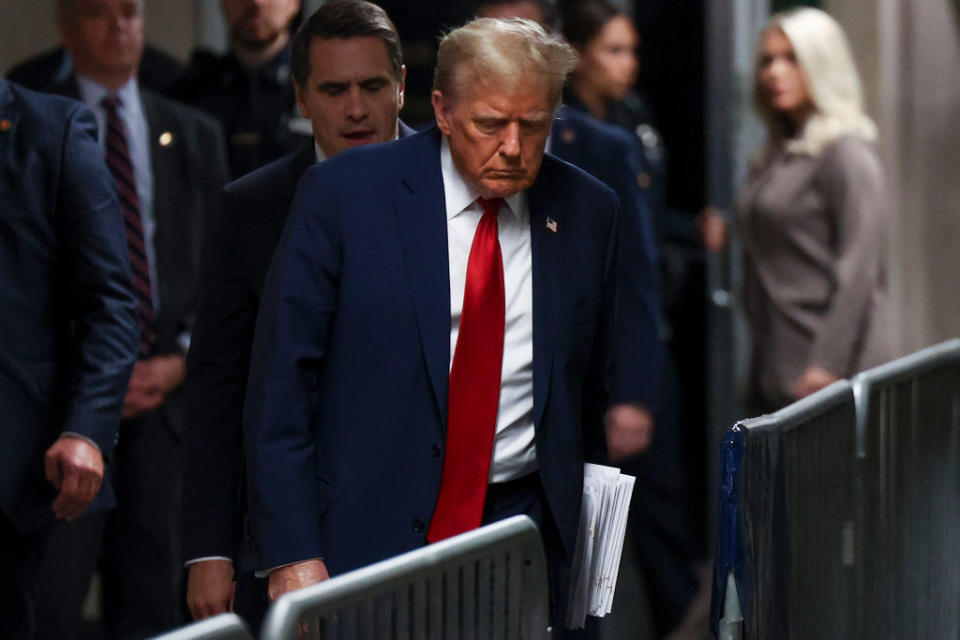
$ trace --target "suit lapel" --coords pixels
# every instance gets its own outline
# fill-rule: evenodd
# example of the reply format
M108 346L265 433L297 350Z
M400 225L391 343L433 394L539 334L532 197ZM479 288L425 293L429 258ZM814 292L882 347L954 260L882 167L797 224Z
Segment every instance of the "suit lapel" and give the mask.
M533 291L533 375L534 397L534 425L539 426L548 397L556 339L557 319L555 312L559 307L557 302L561 294L558 276L561 272L560 234L564 232L563 217L559 202L550 196L549 192L543 185L544 181L539 178L528 191L528 202L530 214ZM541 177L546 168L541 166Z
M403 178L402 192L394 204L411 289L428 373L442 423L446 425L448 393L450 350L450 295L446 216L442 177L439 160L440 131L434 131L433 135L427 134L417 138L415 149Z
M154 242L158 283L175 286L185 281L175 273L181 261L169 254L179 255L180 240L178 239L188 227L181 223L179 208L174 197L177 190L170 187L183 178L179 148L184 142L176 121L168 116L148 92L141 92L141 99L147 124L151 166L153 177L153 215L156 227ZM160 308L165 308L163 297L161 292Z

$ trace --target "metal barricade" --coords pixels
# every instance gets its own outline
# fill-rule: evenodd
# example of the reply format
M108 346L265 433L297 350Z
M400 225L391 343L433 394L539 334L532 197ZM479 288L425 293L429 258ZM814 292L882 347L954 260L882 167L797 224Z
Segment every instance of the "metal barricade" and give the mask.
M960 638L960 573L955 569L960 552L960 340L954 340L862 373L851 382L841 381L776 413L739 422L727 434L722 443L720 510L711 627L714 638L872 638Z
M774 414L742 421L729 431L722 445L722 467L718 548L714 580L713 625L714 635L733 638L812 638L849 637L849 615L852 603L852 557L854 509L855 404L851 385L843 380ZM730 612L742 613L742 620L729 619Z
M264 640L291 640L298 637L353 640L510 639L541 640L549 637L547 571L542 542L534 522L525 516L518 516L333 578L322 583L284 595L272 605L260 636Z
M960 341L955 339L863 373L853 379L858 408L858 454L861 470L861 524L858 529L858 582L857 586L858 638L960 638L960 571L956 570L960 554Z
M153 638L153 640L254 640L244 622L236 614L228 613L215 616L180 628Z

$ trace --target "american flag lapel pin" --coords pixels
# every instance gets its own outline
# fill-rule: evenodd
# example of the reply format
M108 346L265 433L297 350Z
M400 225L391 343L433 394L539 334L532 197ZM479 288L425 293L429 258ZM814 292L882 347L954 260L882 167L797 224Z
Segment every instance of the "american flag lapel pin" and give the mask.
M558 225L557 221L552 218L548 216L546 219L546 226L552 233L557 233L558 229Z

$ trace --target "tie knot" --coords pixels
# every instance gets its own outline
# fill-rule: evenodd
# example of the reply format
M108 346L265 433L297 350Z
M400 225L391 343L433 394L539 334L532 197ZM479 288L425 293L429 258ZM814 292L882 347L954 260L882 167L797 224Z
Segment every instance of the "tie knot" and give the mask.
M484 210L484 214L496 217L500 208L504 202L503 198L494 198L492 199L478 198L478 201Z
M112 112L116 110L118 106L122 106L122 102L120 98L113 94L108 94L102 99L101 104L105 109Z

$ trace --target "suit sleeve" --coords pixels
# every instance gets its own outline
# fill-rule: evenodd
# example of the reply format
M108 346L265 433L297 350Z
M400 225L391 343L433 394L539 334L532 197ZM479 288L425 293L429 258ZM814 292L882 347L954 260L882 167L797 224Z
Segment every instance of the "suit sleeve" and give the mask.
M583 427L585 460L589 462L602 463L606 461L606 443L603 427L603 417L613 398L613 389L617 378L616 367L620 365L615 352L617 293L617 256L619 251L621 214L619 204L611 197L610 207L611 215L605 236L604 261L599 321L591 350L592 355L585 378L581 420Z
M834 288L829 307L814 340L809 364L820 366L837 375L849 375L857 342L860 336L876 285L880 278L885 224L884 212L885 202L882 173L878 159L870 147L856 139L846 137L827 149L821 176L828 205L834 213L835 249Z
M326 504L322 504L317 485L317 454L313 431L324 426L312 424L319 382L336 305L341 265L341 245L335 219L337 207L323 183L323 166L309 169L297 190L292 209L269 271L257 323L245 409L245 439L251 487L251 514L259 551L258 568L263 569L323 556L321 525ZM317 202L325 203L320 211Z
M653 413L659 391L664 355L660 331L662 320L654 227L649 207L636 181L638 171L632 154L625 148L624 153L628 161L618 163L617 184L611 186L619 196L621 207L619 222L619 240L616 257L616 320L613 336L612 352L617 361L612 370L611 403L629 403L642 405Z
M132 292L124 226L113 182L96 139L96 122L85 108L79 107L70 113L63 144L58 212L64 250L65 291L73 328L70 357L70 400L63 430L91 438L106 456L110 454L121 417L122 403L136 357L139 338L135 299Z
M243 437L242 424L243 404L258 302L245 277L239 251L237 215L241 206L227 190L222 197L223 205L214 220L207 240L200 286L200 297L188 359L188 376L184 387L183 472L183 543L185 560L213 556L229 557L235 561L242 530L241 488L243 469Z

